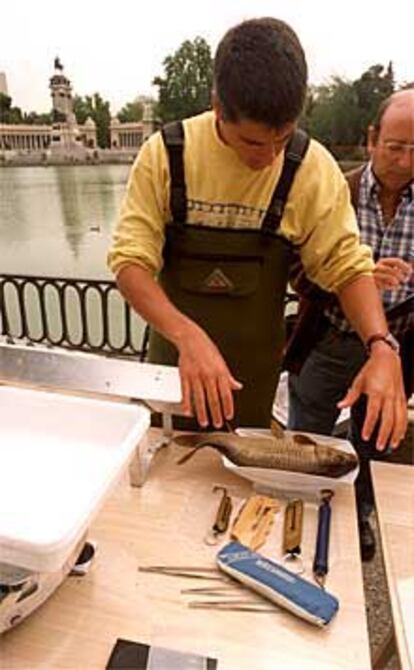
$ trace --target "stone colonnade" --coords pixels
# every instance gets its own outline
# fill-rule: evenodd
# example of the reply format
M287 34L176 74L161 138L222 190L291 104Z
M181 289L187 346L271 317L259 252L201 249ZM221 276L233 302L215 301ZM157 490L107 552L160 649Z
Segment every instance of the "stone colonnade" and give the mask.
M50 140L51 130L49 126L26 125L0 124L0 150L29 151L39 151L48 149L50 145Z
M111 143L111 149L130 150L137 150L141 145L143 141L143 135L144 135L142 122L120 123L116 117L111 121L110 129Z

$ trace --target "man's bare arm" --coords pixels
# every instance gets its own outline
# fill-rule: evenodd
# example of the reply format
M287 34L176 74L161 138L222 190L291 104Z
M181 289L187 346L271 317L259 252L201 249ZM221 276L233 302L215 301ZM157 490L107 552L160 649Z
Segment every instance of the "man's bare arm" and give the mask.
M367 412L362 432L363 439L369 439L377 421L380 417L380 427L377 440L377 448L383 450L389 441L392 447L396 448L404 436L407 426L407 405L403 385L400 357L384 342L380 340L372 344L371 355L354 380L349 390L338 406L342 408L351 406L363 392L368 396ZM374 334L384 334L388 332L388 327L379 295L373 277L361 276L343 288L337 294L347 318L364 343Z

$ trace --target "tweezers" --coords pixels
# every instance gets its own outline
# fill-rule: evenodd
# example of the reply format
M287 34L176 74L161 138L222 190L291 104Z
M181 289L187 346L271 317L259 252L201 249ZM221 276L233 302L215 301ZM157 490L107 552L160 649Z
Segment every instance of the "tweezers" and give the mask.
M241 600L231 599L233 600L211 601L193 601L188 603L188 607L194 609L213 609L225 611L256 612L277 612L277 607L259 603L252 602L251 600Z
M217 568L206 568L190 566L171 566L155 565L153 566L139 566L138 570L141 572L161 574L169 576L178 576L199 579L206 579L210 580L223 581L224 577L219 575Z
M228 584L230 585L216 586L196 588L187 588L181 590L181 594L187 595L192 594L219 595L225 592L233 594L238 594L242 590L246 588L241 585L237 584Z

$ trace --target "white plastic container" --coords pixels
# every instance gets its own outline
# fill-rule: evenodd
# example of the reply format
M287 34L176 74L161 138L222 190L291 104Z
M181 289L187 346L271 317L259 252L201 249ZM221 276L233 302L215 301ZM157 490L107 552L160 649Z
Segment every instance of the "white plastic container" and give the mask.
M117 402L4 386L0 391L0 562L22 567L35 572L58 572L76 547L111 488L131 459L137 445L149 427L150 415L146 407L126 402Z

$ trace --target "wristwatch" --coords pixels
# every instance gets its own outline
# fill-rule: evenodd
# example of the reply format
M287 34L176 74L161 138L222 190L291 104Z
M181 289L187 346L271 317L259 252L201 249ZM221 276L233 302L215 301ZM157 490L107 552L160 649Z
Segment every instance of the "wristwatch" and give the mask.
M398 355L400 351L400 345L396 338L389 332L385 334L375 334L369 337L365 345L366 351L367 349L368 354L371 354L372 345L378 341L382 341L389 345Z

